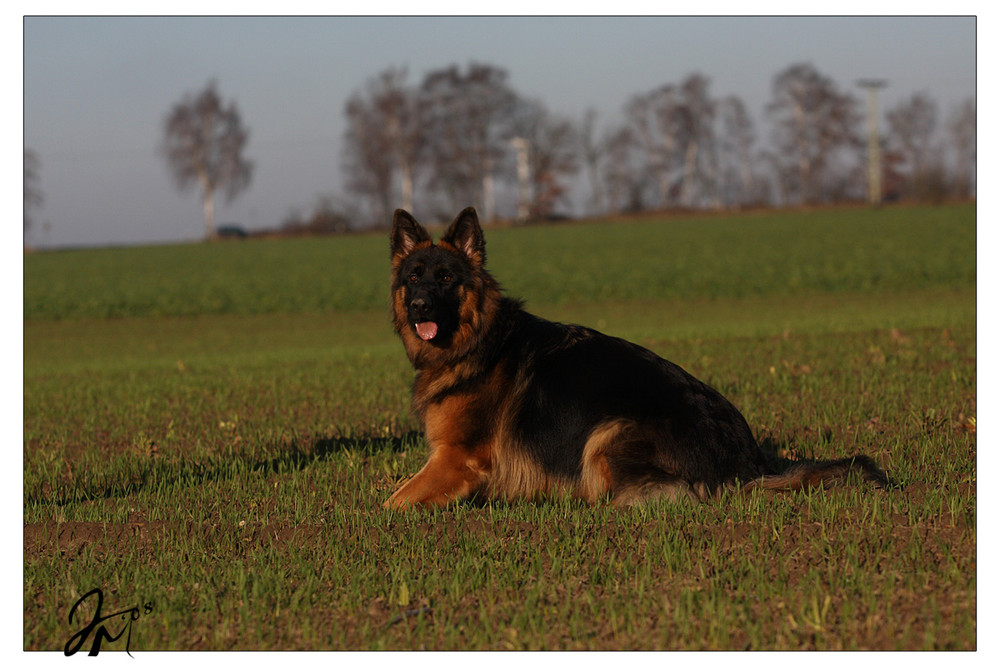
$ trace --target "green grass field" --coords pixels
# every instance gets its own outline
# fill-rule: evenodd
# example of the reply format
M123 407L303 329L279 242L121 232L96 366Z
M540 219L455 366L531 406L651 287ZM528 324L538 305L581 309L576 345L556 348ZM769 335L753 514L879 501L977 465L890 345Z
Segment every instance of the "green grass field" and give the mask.
M971 204L598 222L486 230L490 269L507 289L543 317L586 324L644 344L715 386L741 409L767 451L786 457L834 457L862 451L874 457L905 487L885 493L859 488L782 495L756 492L693 506L658 505L630 511L563 500L403 514L382 511L379 503L424 462L425 446L409 407L410 370L388 316L388 239L383 235L38 253L24 256L24 649L60 650L85 623L67 621L72 604L96 586L105 594L104 614L137 606L129 650L212 649L976 649L976 211ZM124 650L124 639L103 650Z

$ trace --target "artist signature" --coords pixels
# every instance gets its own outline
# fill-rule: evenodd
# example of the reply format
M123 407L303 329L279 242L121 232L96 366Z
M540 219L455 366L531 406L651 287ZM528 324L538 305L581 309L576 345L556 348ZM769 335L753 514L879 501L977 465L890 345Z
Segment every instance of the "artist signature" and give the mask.
M127 632L125 649L127 654L132 657L129 651L130 646L132 623L143 615L150 614L153 609L153 602L144 603L141 612L138 606L121 610L102 616L103 593L99 588L95 588L83 596L74 604L69 613L69 622L72 628L78 608L87 600L96 595L96 607L92 617L85 627L71 637L65 646L64 653L67 657L76 654L93 632L93 640L88 656L97 656L104 640L109 644L119 640ZM117 619L123 625L116 625L121 630L116 634L112 635L107 626L112 619Z

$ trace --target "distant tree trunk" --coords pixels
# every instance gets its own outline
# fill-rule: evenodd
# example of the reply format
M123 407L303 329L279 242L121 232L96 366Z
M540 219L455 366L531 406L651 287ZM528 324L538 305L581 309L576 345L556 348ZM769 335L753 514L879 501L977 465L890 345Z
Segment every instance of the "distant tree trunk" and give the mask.
M659 175L658 184L658 197L659 207L663 209L667 208L670 203L671 179L669 172L665 171L661 171Z
M685 161L681 199L682 206L691 207L693 203L694 178L698 159L699 146L697 141L693 140L688 143L685 153Z
M807 137L808 129L803 109L801 104L794 104L793 109L794 115L798 129L797 138L799 161L798 159L799 179L799 189L801 197L805 202L809 202L812 197L810 185L811 177L810 173L811 167Z
M569 203L567 196L569 188L565 181L570 175L577 173L579 166L579 140L576 129L570 121L550 113L539 101L522 102L515 115L514 124L515 137L511 142L517 153L517 170L519 183L524 183L519 189L519 201L528 201L526 217L543 219L557 212L557 207L564 202ZM525 216L525 212L519 209L519 217Z
M485 221L493 221L495 213L494 178L492 171L492 165L488 165L486 171L483 176L482 185L483 209L484 213L483 217Z
M39 176L40 162L36 154L26 148L23 153L24 157L23 187L24 191L24 234L27 235L28 230L32 223L32 210L42 204L43 196L38 184Z
M214 192L212 188L206 186L204 189L204 196L203 207L205 223L205 234L206 238L212 238L215 236L214 205Z
M719 160L720 177L725 186L724 203L728 205L744 205L759 198L756 191L752 157L752 148L754 140L752 124L743 102L737 96L729 96L720 103L722 125Z
M413 181L412 168L410 164L405 162L400 165L401 173L401 190L402 208L408 211L413 211Z
M739 149L739 171L743 194L742 203L746 203L754 189L754 180L749 151L749 146L741 145Z
M589 212L593 214L606 213L605 198L600 178L600 171L601 151L594 138L596 111L592 107L586 111L581 131L582 155L588 171L591 193Z
M977 114L975 100L969 99L963 103L958 112L951 122L950 131L953 148L956 157L958 174L957 178L960 195L970 197L975 196L977 187L977 145L976 141L977 133L977 126L976 122Z
M610 133L605 134L601 142L601 150L606 156L605 167L602 174L606 185L605 191L608 198L608 213L619 214L631 205L632 194L641 188L640 180L634 172L633 165L632 152L636 145L632 129L628 126L622 126Z
M645 157L644 172L650 178L654 178L658 207L665 208L668 204L671 177L670 170L670 161L673 149L673 132L669 126L669 106L673 97L669 87L644 94L635 95L625 107L629 131L628 136ZM642 206L641 201L636 201L636 195L641 193L644 184L633 182L630 186L632 200L626 207ZM650 120L651 115L656 117L656 126L662 136L658 138L654 138Z

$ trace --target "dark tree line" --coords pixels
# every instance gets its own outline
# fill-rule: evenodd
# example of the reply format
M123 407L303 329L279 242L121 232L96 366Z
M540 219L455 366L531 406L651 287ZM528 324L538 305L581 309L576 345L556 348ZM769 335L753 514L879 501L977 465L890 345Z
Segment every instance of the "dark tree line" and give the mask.
M348 100L344 160L347 184L365 221L385 224L395 207L416 207L442 219L470 203L479 207L484 218L545 219L565 210L573 176L584 168L589 189L585 213L601 214L670 209L705 209L773 205L800 205L864 199L866 191L867 129L861 99L806 63L791 66L775 75L765 116L770 125L766 143L744 103L737 96L716 97L707 78L699 74L634 95L624 103L621 123L599 129L597 113L588 109L579 122L551 113L540 100L526 99L512 87L505 69L474 63L463 70L455 66L429 72L419 83L410 84L406 70L390 69L377 76ZM892 199L974 195L975 183L975 104L970 99L948 124L946 139L939 138L936 104L922 92L886 112L881 131L885 197Z

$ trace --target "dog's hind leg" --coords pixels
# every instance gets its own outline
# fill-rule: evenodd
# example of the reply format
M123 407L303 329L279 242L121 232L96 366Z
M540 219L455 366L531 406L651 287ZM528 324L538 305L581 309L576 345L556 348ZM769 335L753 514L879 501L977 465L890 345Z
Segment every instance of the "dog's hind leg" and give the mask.
M660 471L650 471L643 478L630 480L614 491L613 500L613 505L626 507L646 504L654 501L687 502L698 502L708 495L703 489L697 488L679 477Z
M663 469L655 461L656 450L652 442L646 438L635 422L625 419L616 419L601 423L591 432L584 449L580 495L585 499L593 503L600 495L611 494L613 504L620 506L631 506L659 500L696 502L709 496L708 490L704 484L692 485L677 475Z

